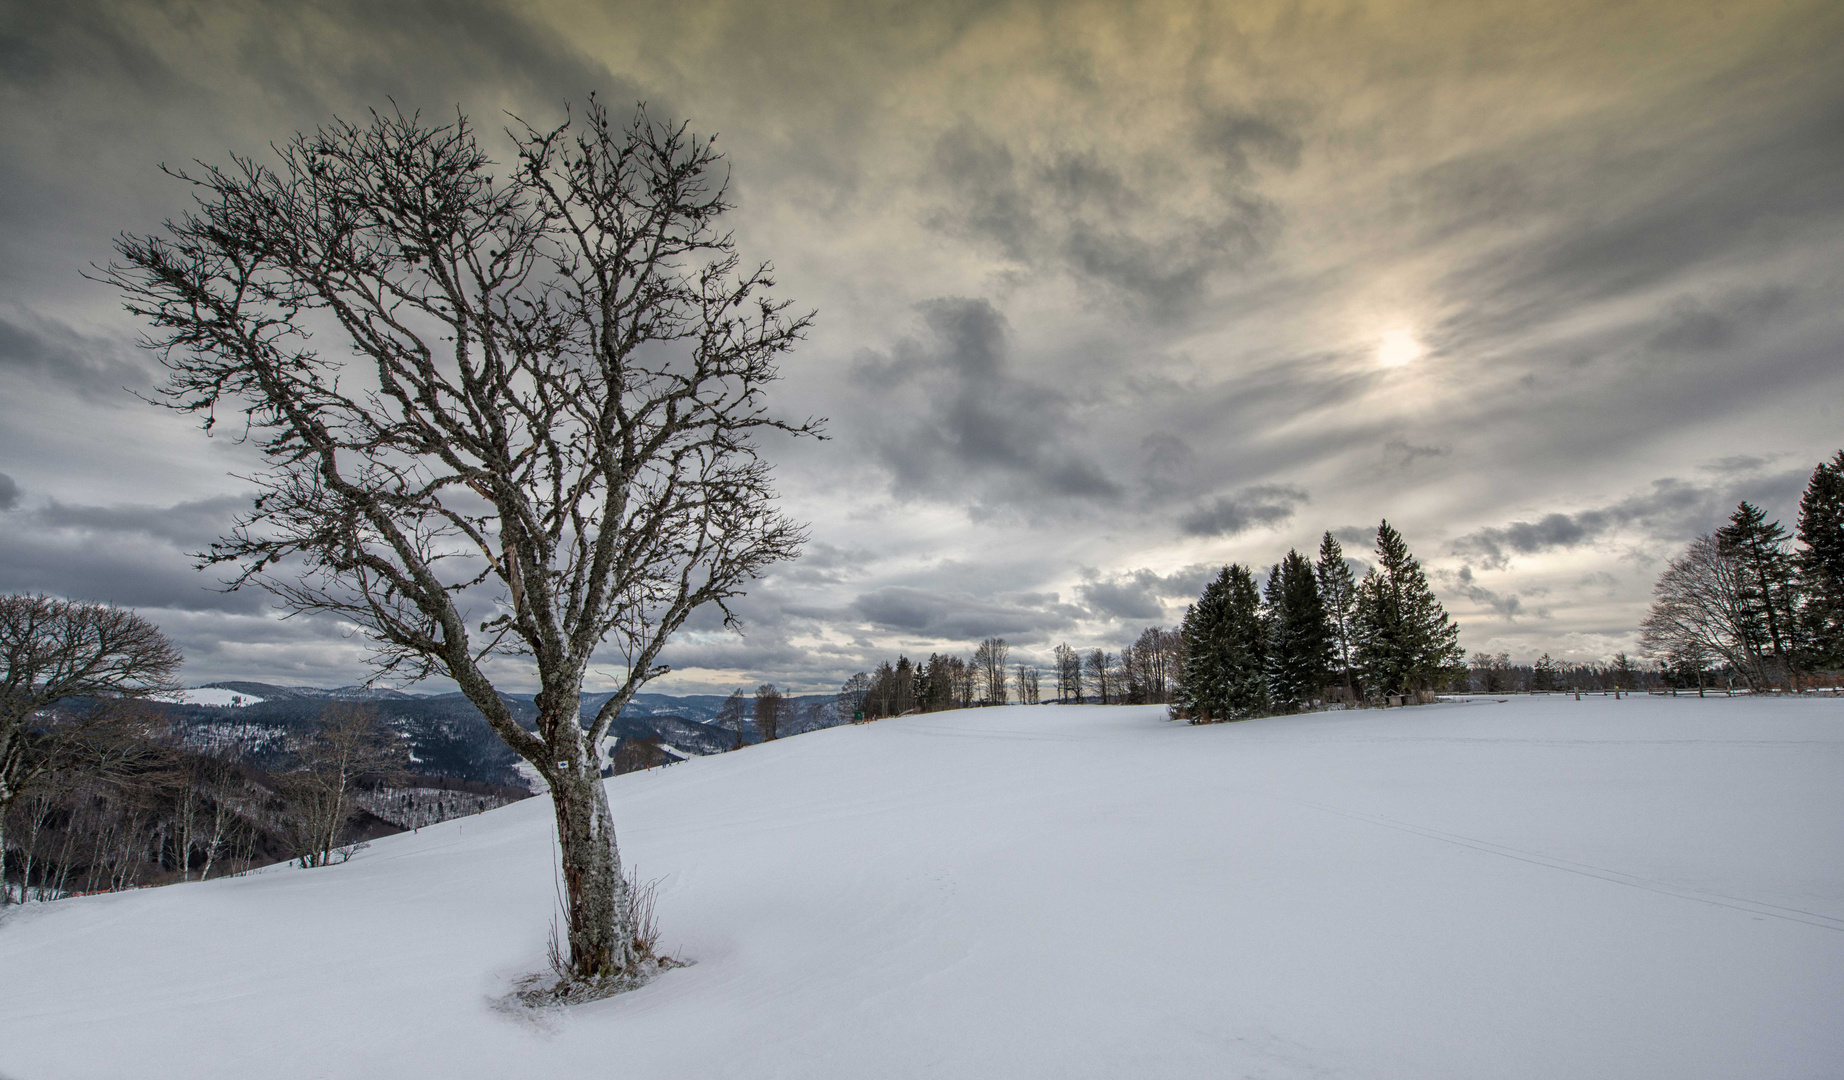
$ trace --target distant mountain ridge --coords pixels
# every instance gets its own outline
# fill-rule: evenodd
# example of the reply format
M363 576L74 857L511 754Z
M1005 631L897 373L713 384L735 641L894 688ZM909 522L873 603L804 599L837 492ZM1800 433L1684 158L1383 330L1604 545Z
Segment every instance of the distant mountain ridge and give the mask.
M201 740L234 738L258 764L281 745L280 733L315 721L330 703L359 701L376 707L385 722L406 736L416 772L497 784L524 785L517 756L494 734L477 708L460 693L423 694L365 686L320 687L273 684L249 680L225 680L204 684L196 689L225 691L244 699L240 704L170 703L160 706ZM674 695L638 693L611 725L610 735L617 740L649 737L688 755L706 755L734 748L738 733L715 723L726 699L723 695ZM780 730L785 736L837 723L831 695L806 695L787 699L790 715ZM537 711L532 694L500 694L517 723L535 728ZM612 696L609 692L583 695L582 713L586 722ZM760 740L751 723L741 735L746 744Z

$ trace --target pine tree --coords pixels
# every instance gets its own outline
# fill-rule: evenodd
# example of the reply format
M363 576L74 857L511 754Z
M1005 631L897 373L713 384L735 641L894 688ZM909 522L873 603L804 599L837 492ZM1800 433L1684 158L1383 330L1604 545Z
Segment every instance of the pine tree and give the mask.
M1269 613L1269 670L1271 694L1276 707L1289 712L1300 711L1321 695L1329 678L1333 660L1332 636L1312 566L1297 550L1291 550L1270 579L1267 601Z
M1778 522L1767 522L1761 509L1744 500L1715 536L1720 552L1738 562L1742 570L1742 586L1739 598L1746 632L1761 644L1760 652L1771 655L1775 676L1790 672L1799 646L1794 562L1787 548L1788 535Z
M1384 520L1379 527L1376 546L1381 567L1371 570L1358 587L1353 622L1353 654L1367 690L1374 694L1406 693L1431 688L1447 680L1463 661L1463 651L1458 644L1458 627L1452 623L1432 591L1423 572L1398 532Z
M1797 536L1803 548L1796 557L1798 585L1803 596L1801 623L1813 665L1830 668L1844 666L1844 450L1840 450L1831 462L1821 462L1814 471L1801 502Z

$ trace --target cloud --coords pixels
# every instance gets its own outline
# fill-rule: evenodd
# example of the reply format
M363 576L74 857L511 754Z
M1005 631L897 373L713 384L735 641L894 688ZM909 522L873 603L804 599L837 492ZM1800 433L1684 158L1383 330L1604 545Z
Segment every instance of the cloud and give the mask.
M1731 347L1748 331L1765 324L1789 305L1797 291L1785 285L1733 291L1708 302L1686 297L1673 301L1660 325L1647 342L1649 348L1660 353L1709 353Z
M1462 566L1459 571L1449 574L1439 574L1446 582L1473 602L1496 612L1508 622L1515 622L1518 615L1529 614L1540 619L1550 619L1552 614L1546 608L1527 612L1518 594L1501 594L1479 585L1475 580L1471 566Z
M946 196L924 220L931 229L986 248L1034 275L1067 275L1088 288L1151 314L1178 314L1196 305L1217 273L1245 265L1271 247L1281 226L1279 212L1248 183L1254 162L1270 162L1286 167L1297 163L1301 138L1279 117L1232 111L1198 114L1193 155L1151 147L1132 150L1093 135L1074 146L1043 147L1026 140L1008 140L965 120L935 140L929 183Z
M1309 501L1308 493L1295 486L1279 484L1249 486L1232 496L1220 497L1181 516L1178 522L1180 530L1187 535L1205 537L1232 536L1258 528L1282 523L1292 517L1298 504Z
M975 641L988 636L1037 635L1070 626L1076 613L1051 596L1037 595L1010 602L963 593L921 589L907 586L889 586L859 595L852 604L853 611L876 628L941 639Z
M114 344L85 336L56 320L28 314L11 318L0 316L0 373L37 381L47 380L59 384L93 403L119 405L133 401L128 391L147 386L150 380L141 365L123 356Z
M250 613L266 609L270 600L259 588L222 592L222 579L229 571L194 570L192 553L203 549L226 528L235 509L247 505L247 498L221 497L172 505L99 507L67 504L52 499L44 508L14 511L0 536L0 591L42 591L71 598L136 607Z
M1653 540L1676 543L1716 528L1742 498L1770 508L1787 506L1796 498L1807 474L1799 470L1761 476L1732 461L1727 476L1715 483L1699 484L1672 478L1658 479L1648 489L1607 505L1572 513L1554 512L1531 521L1516 521L1504 526L1481 528L1455 541L1454 553L1473 556L1487 569L1504 569L1515 555L1529 555L1590 545L1626 527L1637 527Z
M1122 487L1082 450L1064 420L1068 401L1053 388L1025 380L1012 373L1006 320L984 299L942 298L918 306L929 337L924 341L904 340L888 355L862 354L852 373L878 426L862 434L890 474L893 493L900 497L922 496L952 502L967 502L985 513L1050 510L1066 502L1109 502L1122 495Z
M1407 469L1419 459L1428 458L1438 458L1451 455L1452 447L1442 445L1419 445L1411 443L1405 438L1399 437L1390 440L1383 445L1383 458L1398 469Z
M1096 618L1121 620L1157 620L1165 618L1167 601L1195 599L1217 568L1207 564L1194 564L1168 575L1160 575L1150 569L1140 569L1086 582L1076 587L1075 592Z
M8 511L16 508L19 504L20 490L15 480L10 476L4 473L0 473L0 511Z
M247 496L219 496L165 507L145 505L121 505L105 507L66 504L53 499L36 515L39 521L51 528L79 530L95 534L137 534L162 539L192 551L201 551L225 533L237 511L250 509L252 499Z

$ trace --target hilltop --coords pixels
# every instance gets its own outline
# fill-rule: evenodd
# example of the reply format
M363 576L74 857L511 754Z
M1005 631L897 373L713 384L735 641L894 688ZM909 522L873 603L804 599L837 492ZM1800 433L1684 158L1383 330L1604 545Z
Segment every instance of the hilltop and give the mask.
M1158 707L1016 707L929 714L832 729L607 781L627 860L658 880L664 949L694 962L633 993L563 1012L530 1014L497 1006L519 976L540 968L552 914L550 811L541 798L378 841L350 863L35 905L0 928L0 1073L21 1080L87 1077L800 1077L1154 1077L1783 1078L1838 1075L1844 1052L1844 708L1835 700L1556 697L1316 714L1198 727L1165 721Z

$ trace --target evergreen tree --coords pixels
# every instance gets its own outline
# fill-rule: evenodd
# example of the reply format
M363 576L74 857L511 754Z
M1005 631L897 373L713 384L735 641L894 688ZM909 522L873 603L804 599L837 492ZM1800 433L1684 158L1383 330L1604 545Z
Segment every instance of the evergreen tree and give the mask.
M1345 561L1340 544L1328 530L1323 537L1314 571L1330 637L1330 645L1337 674L1348 693L1355 695L1356 688L1352 672L1352 623L1355 605L1356 582L1350 567Z
M1291 550L1270 579L1267 601L1269 616L1269 669L1271 694L1276 707L1292 713L1306 707L1322 693L1330 675L1333 659L1332 636L1312 565L1297 550Z
M1448 680L1463 661L1463 651L1458 644L1458 627L1452 623L1432 591L1423 572L1398 532L1383 520L1378 531L1376 548L1381 566L1370 571L1358 586L1353 619L1353 655L1366 689L1373 694L1405 693L1434 687Z
M1185 656L1174 702L1195 724L1223 718L1221 707L1225 694L1220 675L1223 667L1218 662L1216 643L1223 638L1229 569L1225 567L1214 580L1208 583L1196 602L1189 606L1180 627Z
M1242 719L1265 714L1270 706L1266 667L1267 629L1253 575L1238 564L1231 564L1230 569L1225 628L1228 633L1221 650L1226 663L1223 717L1231 719Z
M1821 462L1812 475L1801 503L1797 536L1804 549L1796 555L1797 583L1803 595L1801 621L1805 638L1814 666L1833 668L1844 666L1844 449L1831 462Z
M1556 664L1546 651L1533 665L1531 688L1533 692L1547 693L1556 689L1558 673Z
M1774 676L1791 672L1798 643L1794 562L1787 548L1788 535L1778 522L1767 522L1761 510L1745 500L1740 503L1727 524L1714 534L1721 553L1736 560L1741 569L1740 618L1749 636L1761 644L1760 651L1771 656Z
M1196 723L1246 718L1266 711L1268 699L1264 667L1265 645L1259 598L1252 574L1238 563L1225 567L1188 610L1181 630L1185 651L1178 701Z

